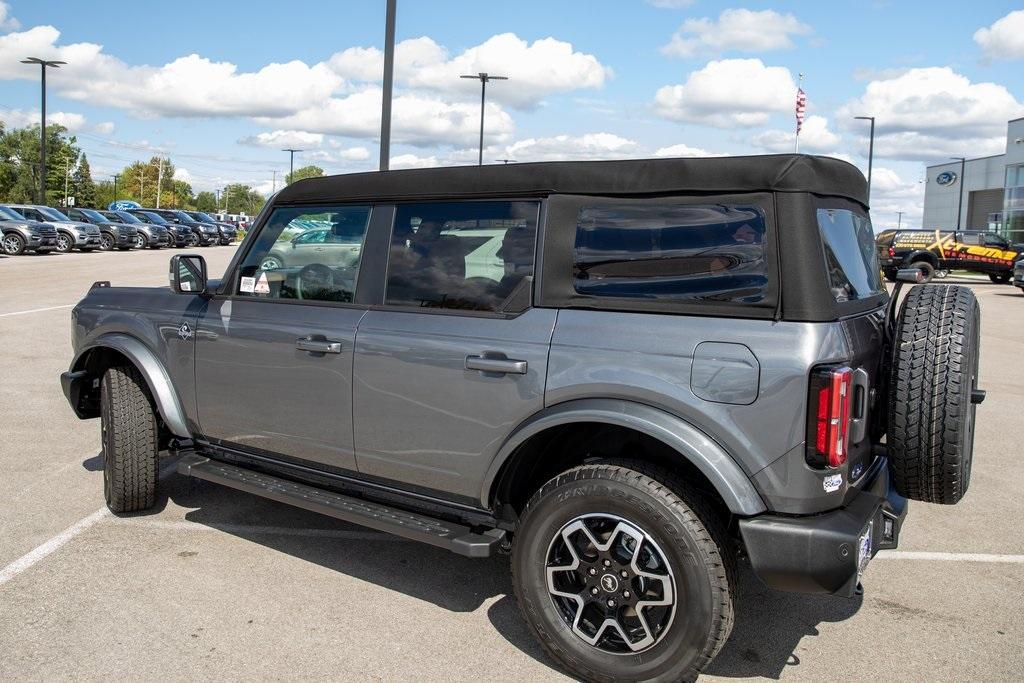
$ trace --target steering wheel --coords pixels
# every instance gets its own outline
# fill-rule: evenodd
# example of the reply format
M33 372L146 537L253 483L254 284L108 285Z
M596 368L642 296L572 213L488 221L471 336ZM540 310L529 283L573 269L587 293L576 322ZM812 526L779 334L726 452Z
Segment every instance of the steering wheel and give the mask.
M297 273L295 285L296 298L301 299L307 298L316 299L321 299L325 298L323 293L325 288L330 288L334 286L334 274L330 267L323 264L315 263L304 267Z

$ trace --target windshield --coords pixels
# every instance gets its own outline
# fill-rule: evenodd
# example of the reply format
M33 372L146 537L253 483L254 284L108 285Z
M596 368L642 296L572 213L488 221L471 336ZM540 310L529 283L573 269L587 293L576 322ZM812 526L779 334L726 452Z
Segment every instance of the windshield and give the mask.
M140 224L143 222L135 216L125 211L114 211L112 212L102 212L104 216L112 220L132 224Z
M837 209L819 208L816 213L825 251L826 265L828 269L832 293L837 302L844 302L867 298L884 292L875 245L875 241L870 219L847 209Z
M168 222L162 217L157 214L150 212L141 212L148 222L155 224L162 225L168 225Z
M96 221L104 222L109 220L97 211L90 209L79 209L79 211L90 219Z
M3 219L16 220L25 220L24 217L19 214L15 211L6 207L0 207L0 215Z
M72 220L56 209L43 206L38 206L37 209L41 214L52 220L61 221L68 221Z
M193 218L183 211L172 211L171 213L180 220L187 223L192 223L197 222Z
M200 212L191 212L190 215L199 221L204 222L215 223L216 220L204 212Z

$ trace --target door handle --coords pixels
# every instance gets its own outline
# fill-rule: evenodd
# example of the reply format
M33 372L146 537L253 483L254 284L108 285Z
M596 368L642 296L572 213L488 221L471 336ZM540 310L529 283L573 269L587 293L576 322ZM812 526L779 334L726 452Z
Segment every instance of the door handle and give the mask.
M465 363L466 370L474 370L499 374L526 374L528 366L528 361L477 355L466 356Z
M307 337L296 339L295 345L296 349L313 353L325 353L340 354L342 350L342 345L341 341L321 340L312 339Z

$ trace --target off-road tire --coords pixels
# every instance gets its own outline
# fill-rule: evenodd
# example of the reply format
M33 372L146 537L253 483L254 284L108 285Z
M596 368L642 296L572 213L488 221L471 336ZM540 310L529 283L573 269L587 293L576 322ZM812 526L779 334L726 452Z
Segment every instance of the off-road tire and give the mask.
M904 298L897 323L889 383L890 388L888 430L889 467L895 489L905 497L931 503L955 504L964 496L969 486L973 451L975 407L971 400L977 381L980 344L980 309L971 288L952 285L914 286Z
M114 366L106 371L101 382L101 428L104 466L104 493L107 506L111 511L119 513L141 511L152 507L155 503L158 467L158 434L157 419L145 381L133 366Z
M525 505L512 547L512 578L517 600L528 625L546 652L569 672L588 681L652 680L661 681L693 680L713 660L730 635L734 620L733 598L738 586L736 562L722 521L698 492L670 472L636 461L608 460L573 468L549 480ZM678 584L675 618L651 648L627 656L603 651L579 638L569 627L555 607L547 587L545 569L551 539L569 520L591 513L612 514L623 518L643 529L663 551Z
M997 284L1005 284L1009 283L1012 277L1012 274L1008 272L1004 273L989 273L989 277L992 283Z

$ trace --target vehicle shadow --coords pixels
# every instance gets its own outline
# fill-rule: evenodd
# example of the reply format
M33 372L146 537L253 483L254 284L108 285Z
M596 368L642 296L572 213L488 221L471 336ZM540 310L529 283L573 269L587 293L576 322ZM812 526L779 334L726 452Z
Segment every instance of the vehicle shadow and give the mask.
M540 647L520 615L512 588L507 556L471 560L434 547L394 537L204 481L172 475L162 480L156 510L163 510L169 502L189 510L184 516L187 521L204 525L337 572L431 603L446 610L459 613L473 612L495 597L486 614L495 630L520 651L554 670L561 670ZM731 637L707 672L718 676L779 678L786 668L800 664L796 650L803 637L818 635L817 623L847 620L859 610L863 600L783 593L767 589L746 567L740 572L736 620Z

